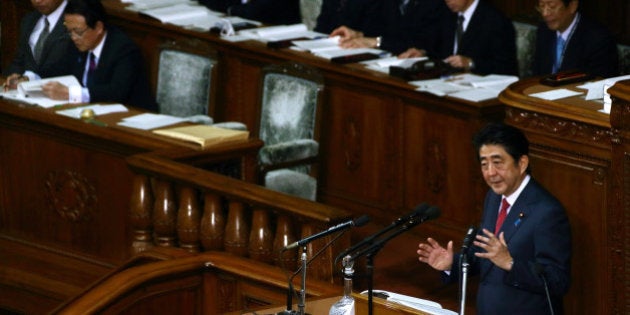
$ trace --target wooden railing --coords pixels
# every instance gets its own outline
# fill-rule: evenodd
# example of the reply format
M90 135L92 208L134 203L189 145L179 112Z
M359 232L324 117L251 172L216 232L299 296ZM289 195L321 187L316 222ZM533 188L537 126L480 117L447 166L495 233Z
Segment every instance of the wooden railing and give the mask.
M311 235L350 218L351 214L347 211L269 190L261 186L195 167L187 163L182 163L173 158L155 154L138 154L127 159L129 165L136 174L133 185L133 194L130 208L131 224L134 235L130 250L134 253L139 253L155 246L181 248L190 252L223 251L239 256L248 257L267 264L280 266L294 271L297 266L298 250L283 251L284 247L300 238ZM326 242L333 240L327 237L308 244L306 254L310 259L308 277L333 282L333 271L337 269L333 265L334 255L350 245L350 235L343 235L326 248ZM314 259L318 251L323 248L323 252Z
M80 294L55 309L51 314L216 314L255 309L270 305L286 305L287 291L287 279L284 272L277 267L264 265L250 259L240 257L223 252L213 251L195 254L163 248L156 248L139 254ZM341 294L343 288L323 281L308 281L307 302L315 297L337 295Z

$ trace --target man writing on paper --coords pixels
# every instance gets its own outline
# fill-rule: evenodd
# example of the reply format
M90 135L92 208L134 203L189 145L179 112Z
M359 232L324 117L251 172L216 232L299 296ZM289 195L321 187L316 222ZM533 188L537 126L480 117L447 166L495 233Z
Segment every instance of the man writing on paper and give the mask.
M569 70L577 70L605 78L618 76L618 55L616 42L612 33L603 26L581 14L578 10L579 6L579 0L539 0L536 9L541 15L544 22L538 26L535 52L532 69L535 76Z
M59 100L67 100L72 103L109 102L115 102L156 111L157 106L150 90L145 74L141 52L134 42L118 29L107 24L105 11L99 0L69 0L64 17L64 23L71 38L79 52L69 71L81 82L83 86L66 86L58 82L49 82L43 86L43 93L49 98Z
M437 42L434 48L426 46L411 48L398 56L402 58L406 58L427 56L443 60L452 67L467 72L472 72L480 74L495 74L516 75L518 70L517 64L515 31L512 22L497 9L483 0L444 0L450 10L440 20L440 26L438 30Z
M15 89L18 83L24 81L59 76L67 72L71 60L69 51L74 49L63 23L63 14L67 4L67 0L31 0L31 3L36 10L26 15L21 22L19 40L15 57L4 74L6 78L4 85L4 90Z
M496 123L486 126L474 136L473 143L477 153L483 178L490 188L485 198L481 226L482 233L476 236L468 254L471 273L480 276L477 298L477 313L487 315L522 314L563 314L562 298L568 291L570 283L571 233L569 221L564 208L557 199L530 175L529 164L529 141L519 129L505 124ZM420 261L428 264L435 269L442 271L448 282L459 280L461 255L453 253L453 242L449 241L445 249L436 240L429 238L426 243L420 243L417 251ZM547 289L549 293L548 300L546 295Z

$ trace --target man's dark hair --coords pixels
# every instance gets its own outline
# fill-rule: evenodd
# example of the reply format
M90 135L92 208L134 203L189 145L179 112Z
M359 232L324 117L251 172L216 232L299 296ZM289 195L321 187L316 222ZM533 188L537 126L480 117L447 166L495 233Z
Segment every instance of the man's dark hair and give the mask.
M88 27L93 28L95 27L97 22L100 21L104 24L106 24L107 17L103 6L100 0L69 0L64 13L67 14L75 14L83 16L85 20Z
M503 147L508 154L514 159L516 164L522 156L529 155L529 141L521 130L515 127L501 123L490 123L480 130L473 138L473 145L479 158L479 149L484 145L497 145ZM529 166L527 171L529 174Z

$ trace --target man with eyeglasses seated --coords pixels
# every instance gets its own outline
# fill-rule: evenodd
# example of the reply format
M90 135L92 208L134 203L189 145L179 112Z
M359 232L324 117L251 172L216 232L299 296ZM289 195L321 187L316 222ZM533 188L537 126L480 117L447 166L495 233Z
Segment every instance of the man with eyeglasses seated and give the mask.
M63 74L66 70L70 61L68 51L73 49L70 39L66 32L62 22L63 14L67 4L67 0L30 0L35 11L29 13L22 19L17 49L13 61L5 71L6 79L4 85L4 90L15 89L19 82L57 76Z
M140 49L130 38L121 31L107 23L105 11L99 0L69 0L64 17L64 24L78 52L75 49L75 59L68 72L76 77L83 86L66 86L58 82L49 82L43 86L43 93L50 98L58 100L67 100L72 103L109 102L120 103L153 111L157 111L157 105L151 93L145 71Z
M535 52L532 69L534 75L541 75L570 70L578 70L604 78L618 76L618 56L616 42L613 34L603 26L578 12L579 0L539 0L536 10L541 14L543 21L538 27Z

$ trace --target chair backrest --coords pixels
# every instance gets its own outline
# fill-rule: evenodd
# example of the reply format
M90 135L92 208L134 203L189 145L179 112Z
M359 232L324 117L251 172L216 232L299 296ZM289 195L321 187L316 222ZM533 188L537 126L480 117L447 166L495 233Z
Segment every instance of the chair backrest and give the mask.
M623 45L619 44L618 46L619 62L619 69L620 75L629 75L630 73L630 46L628 45Z
M214 108L214 79L216 71L217 58L210 48L200 41L169 42L160 46L160 52L158 56L158 72L156 98L161 113L182 117L201 115L212 116Z
M266 145L301 139L312 139L317 140L317 113L321 99L321 94L323 90L323 78L315 69L296 63L268 66L263 69L262 81L262 94L259 133L259 138L264 141Z
M531 24L513 21L513 24L515 28L516 34L517 57L519 72L519 77L523 78L530 77L532 74L531 66L532 66L536 42L536 26Z
M320 13L322 4L322 0L300 0L300 9L302 18L302 22L306 25L309 30L313 30L316 25L317 19Z

